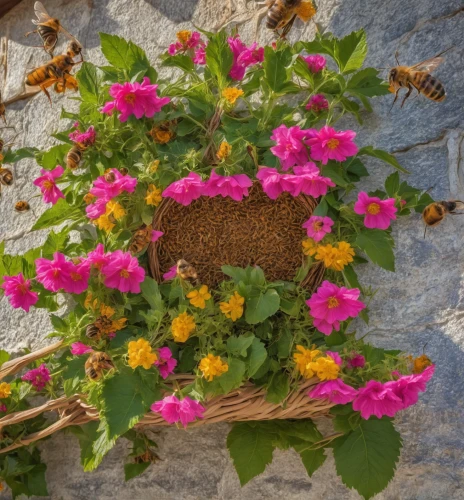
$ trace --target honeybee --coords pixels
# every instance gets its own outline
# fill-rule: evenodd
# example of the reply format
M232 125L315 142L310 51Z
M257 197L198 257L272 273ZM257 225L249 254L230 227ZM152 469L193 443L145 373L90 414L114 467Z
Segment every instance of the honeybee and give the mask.
M96 319L94 323L90 324L86 327L86 336L91 339L99 340L103 334L107 334L111 332L113 328L113 323L111 319L104 315L103 315Z
M136 456L133 457L133 463L138 464L151 462L149 463L155 463L161 460L161 458L154 452L150 449L147 449L143 454Z
M390 70L389 77L390 89L396 94L392 106L396 102L400 88L407 88L408 90L401 104L402 107L411 94L414 87L417 91L418 95L421 93L426 97L436 102L440 102L444 100L446 96L445 88L441 82L429 73L436 69L445 60L440 56L451 49L449 48L434 57L421 62L413 66L403 66L399 65L398 57L398 53L394 54L398 65Z
M133 235L129 247L129 251L133 254L137 254L143 251L149 244L151 240L153 230L151 225L142 225Z
M453 200L449 201L445 201L435 202L430 204L423 210L422 217L426 225L430 227L436 226L441 223L447 214L459 214L455 211L456 209L460 210L464 209L464 202L457 200ZM425 231L424 236L425 238Z
M34 9L37 19L31 22L37 26L36 30L26 33L26 37L33 33L38 33L42 40L44 50L53 58L53 52L57 43L58 38L58 34L60 31L70 38L73 39L72 35L64 29L59 20L50 16L41 2L36 1L34 5Z
M63 93L68 89L73 91L77 91L78 89L78 83L76 79L71 75L69 74L65 74L63 78L65 82L59 81L55 82L54 87L55 92L58 93Z
M198 276L196 271L194 267L183 259L179 259L177 263L177 275L182 279L193 283L197 282Z
M0 94L0 119L1 117L3 121L6 126L6 109L4 104L1 98L1 92Z
M81 143L77 143L68 151L66 159L67 167L72 170L76 169L78 168L84 152L87 149L85 145Z
M85 363L85 372L87 376L90 380L95 381L99 380L103 374L103 370L110 370L115 368L112 360L110 356L103 352L92 352L89 356Z
M123 175L127 175L129 171L126 167L121 167L120 169L119 167L119 172Z
M115 182L116 178L115 173L110 170L109 170L105 172L104 177L105 181L109 183L111 183Z
M268 0L268 5L269 9L267 15L267 20L266 24L267 28L275 31L282 30L281 38L285 38L292 27L297 17L306 23L316 14L316 10L311 0Z
M1 185L8 186L10 186L13 182L13 175L10 169L2 167L0 167L0 193L1 191Z
M30 208L30 206L28 202L26 201L18 201L17 203L16 201L15 207L14 207L17 212L24 212L29 210Z
M101 336L101 332L97 325L93 323L86 326L86 335L88 338L98 340Z

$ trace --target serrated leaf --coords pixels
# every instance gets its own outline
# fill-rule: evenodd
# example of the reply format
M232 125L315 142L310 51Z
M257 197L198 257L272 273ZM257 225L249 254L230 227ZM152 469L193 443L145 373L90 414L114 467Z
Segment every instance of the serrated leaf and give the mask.
M151 464L151 462L144 462L140 463L129 463L124 465L125 479L126 482L142 474Z
M378 70L374 68L365 68L352 76L347 85L347 91L352 93L370 97L385 95L389 95L388 85L381 79L377 76Z
M224 393L228 393L233 389L241 386L243 381L246 369L245 363L233 357L228 363L228 371L222 374L218 379L220 385L224 392Z
M275 314L278 310L280 306L280 295L273 289L269 289L264 293L259 293L258 295L254 295L247 299L246 304L245 321L250 324L255 324L263 322L267 318Z
M227 446L235 467L242 487L252 479L263 472L268 464L272 462L272 457L274 449L273 440L273 434L269 433L258 425L254 425L251 423L235 423L227 438Z
M171 56L169 55L164 58L162 65L168 67L177 67L185 71L194 71L194 64L192 58L187 55L183 54L176 54L178 55Z
M399 173L395 172L390 175L387 178L385 182L385 189L387 193L390 197L394 197L397 193L399 189L400 185L400 180Z
M368 420L361 420L360 424L353 432L338 439L334 442L334 455L337 472L346 486L356 489L361 496L367 500L384 489L393 477L399 457L402 444L401 436L394 427L392 422L384 417L383 419L372 418Z
M144 281L141 284L141 289L142 295L149 304L152 309L159 311L164 311L164 303L162 299L161 294L159 290L158 283L153 279L147 276L146 276Z
M394 272L395 270L395 257L393 251L394 241L388 233L384 231L376 229L362 230L356 238L356 244L371 260L373 262L385 269Z
M96 66L89 62L84 62L76 76L79 86L79 91L83 101L94 104L98 104L99 100L99 97L102 85L102 73Z
M61 145L54 146L47 151L42 154L37 156L37 163L46 170L50 170L54 169L57 165L61 165L65 164L65 157L71 147L67 144L59 144Z
M253 377L263 364L267 358L267 352L263 343L258 339L254 338L249 350L248 367L248 377Z
M252 344L255 338L253 334L249 335L242 335L238 337L232 336L227 339L227 349L230 354L234 355L247 356L247 350Z
M212 36L206 48L206 64L210 72L217 79L219 88L222 89L226 86L227 79L233 63L233 55L227 40L227 34L223 31L222 31Z
M326 456L323 448L313 450L306 450L299 453L300 457L309 477L311 477L314 473L316 471L322 466L326 459Z
M84 216L79 208L71 206L63 199L59 199L57 203L43 213L32 227L32 231L44 229L58 225L69 220L77 220Z
M288 78L287 69L290 65L292 61L292 54L290 48L286 47L282 50L275 50L270 46L266 46L264 50L264 58L263 65L265 78L267 83L272 90L277 93L284 92L286 85L294 82L289 82Z
M367 43L365 31L363 29L351 33L335 43L335 57L341 72L346 73L359 69L362 65L367 54Z
M285 398L288 394L290 387L290 382L289 378L287 374L282 372L278 372L273 375L270 383L267 388L266 401L275 404L280 404Z
M367 146L360 149L358 153L359 156L365 155L377 158L391 165L399 171L404 173L409 174L409 171L402 167L393 155L384 150L376 149L371 146Z
M340 165L333 161L329 161L329 163L322 168L322 175L329 178L337 185L343 187L347 187L350 183L343 177L343 170Z

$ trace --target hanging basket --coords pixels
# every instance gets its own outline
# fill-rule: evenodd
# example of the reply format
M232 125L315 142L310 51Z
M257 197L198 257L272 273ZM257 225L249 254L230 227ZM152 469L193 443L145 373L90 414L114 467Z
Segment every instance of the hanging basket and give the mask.
M172 199L164 199L156 211L153 223L153 229L164 232L163 237L149 246L148 251L149 266L152 275L159 283L164 275L180 259L184 259L195 267L201 283L214 288L227 277L221 272L221 266L226 265L241 267L260 265L269 281L293 280L299 268L304 262L301 243L306 234L301 225L312 215L317 203L313 198L302 195L294 197L287 193L282 193L277 200L270 199L263 191L259 182L254 182L248 196L239 203L228 197L202 197L185 206L177 203ZM314 264L301 284L310 291L320 284L325 270L322 263Z

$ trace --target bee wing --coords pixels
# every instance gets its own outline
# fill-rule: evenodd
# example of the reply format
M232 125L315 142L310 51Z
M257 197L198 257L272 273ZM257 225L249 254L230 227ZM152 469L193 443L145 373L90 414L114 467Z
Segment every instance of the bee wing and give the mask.
M431 72L437 68L439 67L439 65L443 63L444 59L445 58L439 57L435 57L421 62L415 65L410 67L409 69L415 71L424 71Z
M32 20L33 23L37 25L41 23L43 23L47 21L51 18L42 3L38 1L36 1L34 5L34 10L37 17L37 20Z
M72 35L62 26L60 24L60 32L61 32L71 40L72 40L76 42L81 46L80 42Z

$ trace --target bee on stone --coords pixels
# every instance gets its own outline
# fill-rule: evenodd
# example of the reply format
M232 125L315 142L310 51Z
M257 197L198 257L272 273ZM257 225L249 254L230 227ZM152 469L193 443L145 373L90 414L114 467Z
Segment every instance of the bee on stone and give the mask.
M12 171L10 169L6 168L0 166L0 194L2 185L5 186L10 186L13 184L13 180L14 180Z
M430 204L423 210L422 217L425 224L424 239L425 237L427 227L433 227L439 225L443 221L447 214L454 214L452 215L464 214L455 211L464 209L464 202L457 200L452 201L445 201L435 202Z
M16 202L15 207L15 211L20 212L25 212L30 210L30 206L28 202L26 201L21 200L21 201Z
M115 368L114 364L110 356L103 352L92 352L89 356L85 363L85 373L90 380L94 381L98 381L102 376L104 370L111 370Z

